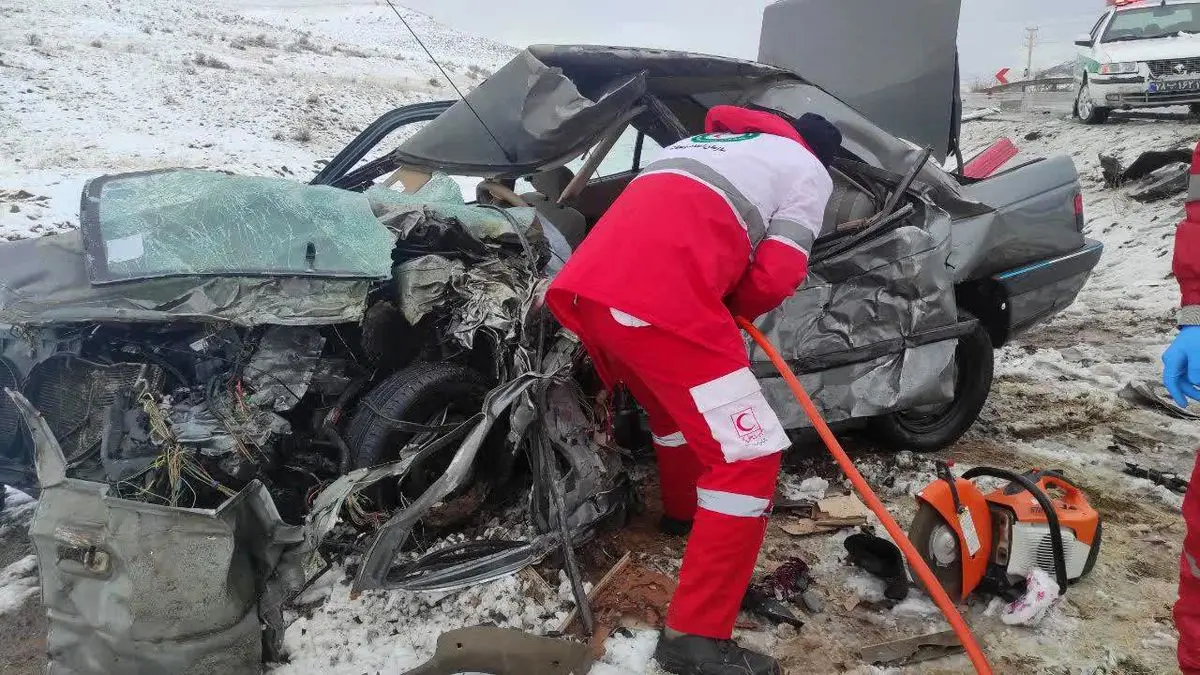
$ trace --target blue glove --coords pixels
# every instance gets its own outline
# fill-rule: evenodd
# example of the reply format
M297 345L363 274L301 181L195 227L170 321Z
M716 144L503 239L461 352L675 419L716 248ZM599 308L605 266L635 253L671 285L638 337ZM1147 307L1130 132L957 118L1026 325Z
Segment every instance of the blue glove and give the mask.
M1200 326L1190 325L1182 327L1174 342L1163 355L1164 371L1164 384L1176 403L1181 407L1188 407L1188 397L1200 402Z

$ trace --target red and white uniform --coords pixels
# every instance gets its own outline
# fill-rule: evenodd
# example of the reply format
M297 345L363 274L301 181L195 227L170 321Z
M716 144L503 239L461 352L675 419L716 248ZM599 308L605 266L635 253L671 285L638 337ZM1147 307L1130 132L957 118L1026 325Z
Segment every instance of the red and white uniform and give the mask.
M748 356L734 314L754 319L791 297L806 276L808 255L819 231L832 189L831 177L791 125L773 114L722 105L709 111L705 133L673 145L631 183L572 256L551 286L546 299L557 319L582 340L607 386L622 382L647 411L659 465L665 515L695 522L666 624L681 633L728 639L763 539L783 450L790 442L749 368Z
M1178 654L1180 666L1185 675L1200 675L1200 458L1198 458L1183 505L1186 533L1181 561L1179 597L1174 609L1175 624L1180 635ZM1181 288L1182 306L1179 317L1181 325L1200 325L1200 144L1193 156L1185 220L1179 224L1176 235L1172 270Z

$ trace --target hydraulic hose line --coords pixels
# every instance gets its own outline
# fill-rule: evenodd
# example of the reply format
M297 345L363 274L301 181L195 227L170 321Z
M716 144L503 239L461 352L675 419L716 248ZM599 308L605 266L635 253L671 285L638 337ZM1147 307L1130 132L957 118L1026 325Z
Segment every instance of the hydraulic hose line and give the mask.
M887 532L902 550L909 563L958 637L978 675L991 675L992 671L977 641L954 604L917 550L860 473L842 447L794 373L771 343L752 323L738 316L736 321L764 351L786 382L809 418L829 451L873 513L879 518Z

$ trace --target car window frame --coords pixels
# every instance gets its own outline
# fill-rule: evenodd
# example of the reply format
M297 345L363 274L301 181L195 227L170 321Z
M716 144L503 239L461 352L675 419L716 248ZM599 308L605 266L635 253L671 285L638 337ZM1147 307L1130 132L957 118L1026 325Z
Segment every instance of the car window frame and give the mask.
M1113 11L1108 11L1101 15L1091 31L1090 36L1094 45L1098 44L1100 37L1103 33L1102 29L1115 12Z

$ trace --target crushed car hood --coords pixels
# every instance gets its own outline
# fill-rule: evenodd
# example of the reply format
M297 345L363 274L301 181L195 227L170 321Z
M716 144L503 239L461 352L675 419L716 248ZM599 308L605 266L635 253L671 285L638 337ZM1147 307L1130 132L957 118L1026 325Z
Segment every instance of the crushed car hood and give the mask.
M766 7L758 60L791 71L831 93L892 134L923 146L931 146L940 162L953 150L951 138L957 135L959 113L956 44L961 0L906 0L902 2L881 2L877 0L786 0Z
M226 321L239 326L272 325L319 325L356 322L362 318L371 280L307 277L223 276L195 277L166 277L97 286L89 278L83 241L78 231L9 243L0 247L0 323L16 325L39 325L90 321L165 322L175 320Z

